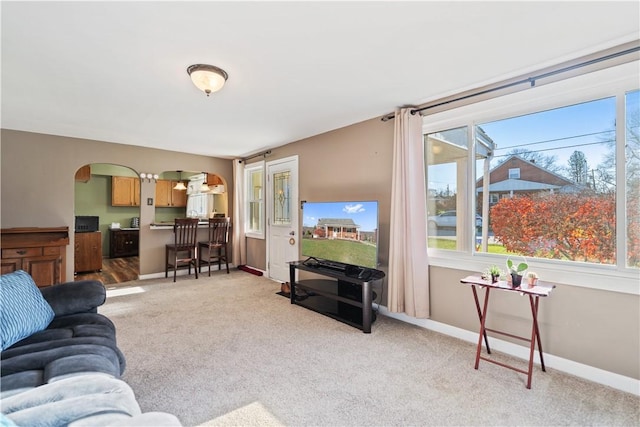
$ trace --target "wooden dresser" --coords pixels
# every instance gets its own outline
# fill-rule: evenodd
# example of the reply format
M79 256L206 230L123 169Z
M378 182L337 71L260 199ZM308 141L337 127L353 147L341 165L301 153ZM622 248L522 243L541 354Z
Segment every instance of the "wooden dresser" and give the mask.
M1 274L6 274L18 270L23 270L30 274L39 287L55 285L66 281L66 247L69 243L69 227L64 227L32 227L28 228L9 228L0 230L1 266Z

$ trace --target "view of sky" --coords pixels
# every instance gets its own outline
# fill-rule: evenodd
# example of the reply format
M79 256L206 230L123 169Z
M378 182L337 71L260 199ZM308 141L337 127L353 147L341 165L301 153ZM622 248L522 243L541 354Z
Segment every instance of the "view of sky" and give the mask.
M577 150L585 154L589 170L598 168L605 159L606 154L612 151L614 146L606 143L615 137L616 101L614 96L593 101L496 121L479 124L497 146L491 165L492 170L508 157L508 153L515 149L531 151L547 157L555 157L554 165L562 169L568 169L570 156ZM456 191L456 163L441 164L429 167L429 188L433 190L443 190ZM640 107L640 91L634 91L627 95L628 114L638 115ZM483 172L481 159L476 166L476 178L481 177ZM560 174L567 176L561 169ZM636 116L636 126L639 121Z
M615 98L604 99L493 122L480 125L497 146L495 156L496 164L502 160L507 153L516 148L537 152L547 156L556 156L556 165L564 168L568 166L569 158L574 151L580 151L584 153L591 169L597 167L603 160L608 147L604 142L615 137ZM478 176L483 174L480 169Z
M303 226L308 227L315 227L319 218L349 218L353 220L355 224L359 225L361 231L372 231L378 228L378 205L377 201L355 201L351 202L306 202L303 206Z

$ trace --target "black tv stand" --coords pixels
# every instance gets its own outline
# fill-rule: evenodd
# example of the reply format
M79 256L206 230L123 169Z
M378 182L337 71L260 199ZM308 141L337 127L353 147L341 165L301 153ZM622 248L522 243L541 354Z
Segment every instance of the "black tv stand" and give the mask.
M380 270L312 258L306 260L289 262L290 268L290 298L291 304L296 304L325 315L360 329L365 333L371 333L371 325L375 319L372 307L373 298L372 283L385 277L385 273ZM295 281L296 269L312 272L330 278L312 279ZM302 298L296 292L296 288L307 294Z

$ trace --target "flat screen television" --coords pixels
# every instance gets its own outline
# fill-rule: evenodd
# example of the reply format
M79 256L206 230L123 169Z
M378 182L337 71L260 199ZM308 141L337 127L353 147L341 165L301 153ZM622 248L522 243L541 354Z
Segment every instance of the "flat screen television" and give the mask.
M303 211L302 253L303 257L313 258L375 269L378 265L378 201L327 201L325 202L303 202Z

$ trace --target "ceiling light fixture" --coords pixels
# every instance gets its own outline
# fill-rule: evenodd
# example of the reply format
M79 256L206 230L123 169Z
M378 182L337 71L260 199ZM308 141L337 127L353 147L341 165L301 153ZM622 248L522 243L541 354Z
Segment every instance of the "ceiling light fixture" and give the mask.
M188 67L187 71L190 76L193 83L196 87L204 92L209 96L213 92L220 90L224 85L229 75L222 69L212 65L202 64L195 64Z

